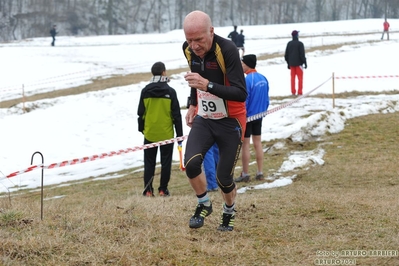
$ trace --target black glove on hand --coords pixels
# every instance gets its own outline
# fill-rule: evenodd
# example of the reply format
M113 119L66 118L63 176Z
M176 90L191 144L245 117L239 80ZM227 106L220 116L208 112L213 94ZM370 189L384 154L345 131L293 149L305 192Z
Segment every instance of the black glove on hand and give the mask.
M304 68L307 69L307 64L305 62Z
M290 69L290 67L291 66L287 65L287 68Z

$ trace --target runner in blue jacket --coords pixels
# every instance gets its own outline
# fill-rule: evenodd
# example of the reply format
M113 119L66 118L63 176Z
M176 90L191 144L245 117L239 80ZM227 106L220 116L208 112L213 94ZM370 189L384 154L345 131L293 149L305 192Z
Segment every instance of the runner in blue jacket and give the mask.
M262 123L263 115L258 115L267 111L269 104L269 84L266 77L259 73L255 69L257 60L256 55L251 54L243 56L242 61L243 70L246 75L246 86L248 95L246 101L247 120L242 149L242 164L243 170L240 176L234 180L237 182L248 182L250 179L249 171L250 151L250 139L251 135L255 151L257 166L257 171L255 177L256 180L263 180L263 149L261 141ZM256 116L254 119L255 114L260 116Z

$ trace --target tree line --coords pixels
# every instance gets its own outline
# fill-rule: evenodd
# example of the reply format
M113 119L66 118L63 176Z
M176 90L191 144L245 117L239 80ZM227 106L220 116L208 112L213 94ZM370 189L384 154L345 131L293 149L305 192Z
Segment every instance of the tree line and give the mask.
M214 26L249 25L259 25L327 21L372 18L399 18L399 0L245 0L205 0L199 1L177 0L0 0L0 41L7 41L48 36L51 26L56 24L60 35L67 36L81 36L126 34L164 32L182 28L184 17L193 10L201 10L209 14L212 19Z

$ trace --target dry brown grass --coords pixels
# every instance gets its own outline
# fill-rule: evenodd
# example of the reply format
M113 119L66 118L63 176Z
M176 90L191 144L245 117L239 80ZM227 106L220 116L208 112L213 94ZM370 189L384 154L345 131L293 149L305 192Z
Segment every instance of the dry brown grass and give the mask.
M309 170L297 169L298 179L291 185L271 190L252 190L238 195L237 204L238 210L235 231L219 233L216 229L219 221L222 201L218 193L210 194L214 204L214 213L207 218L203 228L194 230L188 228L188 220L194 209L196 200L184 174L175 166L170 184L171 198L145 198L141 196L142 186L142 173L126 172L123 178L100 181L89 181L83 184L73 183L66 187L49 187L45 189L44 220L40 220L40 191L17 194L0 199L0 236L2 240L0 256L3 265L229 265L312 265L317 258L316 251L369 250L398 250L399 242L398 198L399 178L399 169L396 162L399 157L398 128L399 113L370 115L349 120L345 130L338 134L327 136L324 141L311 143L291 143L286 139L288 150L266 154L264 169L278 169L290 150L310 150L323 142L326 151L324 166L312 166ZM357 257L357 265L399 265L399 256L375 257ZM52 198L61 194L63 198ZM158 174L154 183L159 182ZM265 146L274 144L270 141Z

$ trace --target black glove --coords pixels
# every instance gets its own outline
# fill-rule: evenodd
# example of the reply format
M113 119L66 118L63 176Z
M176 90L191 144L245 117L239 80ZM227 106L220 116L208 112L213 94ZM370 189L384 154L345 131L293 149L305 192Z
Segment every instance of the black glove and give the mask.
M305 69L307 69L307 63L305 63L304 66Z
M290 67L291 66L287 65L287 68L290 69Z
M178 141L178 145L181 146L182 146L182 141Z
M138 131L144 134L143 132L144 130L144 119L143 121L142 117L138 117Z

